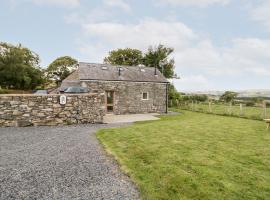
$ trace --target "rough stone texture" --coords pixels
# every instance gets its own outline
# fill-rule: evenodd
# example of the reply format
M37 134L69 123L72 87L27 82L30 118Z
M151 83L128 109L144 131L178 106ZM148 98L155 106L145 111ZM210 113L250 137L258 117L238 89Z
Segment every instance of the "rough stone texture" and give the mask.
M165 113L167 105L166 97L166 83L141 82L116 81L102 81L82 81L81 84L84 87L89 87L93 91L103 93L106 91L115 91L115 97L114 101L115 101L114 113L116 114L151 113ZM148 92L148 100L142 100L142 92Z
M41 199L67 200L71 199L92 200L119 200L128 200L139 199L139 195L135 187L125 175L120 170L118 166L111 157L108 157L95 137L95 133L98 128L107 128L120 125L111 125L94 124L90 125L80 125L49 127L32 127L20 128L14 127L4 128L0 128L0 199L6 200L21 199Z
M60 105L59 100L60 95L54 94L56 95L0 95L0 126L10 126L53 125L67 124L96 123L101 123L105 114L105 99L104 94L70 94L64 95L67 97L67 101L65 105Z

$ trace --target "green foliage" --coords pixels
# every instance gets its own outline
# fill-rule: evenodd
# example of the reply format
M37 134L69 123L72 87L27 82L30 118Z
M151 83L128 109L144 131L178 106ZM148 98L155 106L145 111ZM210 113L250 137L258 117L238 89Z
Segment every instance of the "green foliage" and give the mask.
M223 101L229 103L227 102L232 102L237 96L238 94L235 92L230 91L226 91L220 98L220 101Z
M0 94L8 94L8 90L4 89L1 89L0 87Z
M195 95L182 95L181 101L184 102L188 103L192 101L201 102L206 102L208 100L208 96L204 94L197 94Z
M125 49L120 49L114 50L109 52L109 56L104 59L104 62L107 63L114 65L121 65L136 66L140 64L142 64L143 56L142 52L141 51L136 49L127 48Z
M204 102L208 100L208 96L203 94L202 95L196 94L198 95L191 95L189 96L189 100L193 101Z
M264 100L264 98L260 97L253 97L249 100L255 103L262 103Z
M98 132L97 136L108 152L112 153L120 164L138 186L141 194L141 198L149 200L164 199L176 200L181 199L197 199L206 200L229 199L245 200L248 199L269 199L270 193L270 167L269 163L270 157L269 153L270 149L270 135L265 127L265 123L259 121L190 112L182 111L179 116L162 116L160 120L148 122L141 122L127 127L112 129L102 130Z
M42 72L39 66L39 56L35 53L27 48L20 45L15 46L10 44L4 43L0 43L0 86L5 88L20 89L33 89L43 83Z
M172 48L166 47L163 45L159 45L156 47L149 47L148 51L145 55L143 64L146 66L151 67L157 67L162 73L166 78L172 78L175 76L174 71L175 63L174 59L170 59L169 56L173 53L174 49Z
M169 84L168 92L169 106L170 107L175 106L177 105L177 101L179 102L181 99L182 98L180 93L178 92L174 86L175 85Z
M174 86L175 85L169 84L169 89L168 87L169 91L169 95L167 96L169 96L169 100L174 100L182 98L181 97L180 93L178 92Z
M253 101L247 101L245 104L246 106L251 107L255 106L255 102Z
M115 65L121 65L136 66L142 64L149 67L157 67L158 70L167 78L172 78L176 76L175 72L174 74L175 63L174 59L170 59L169 56L173 53L174 49L172 48L166 47L163 45L159 45L156 47L149 47L148 51L147 51L144 56L143 54L140 50L128 48L124 49L119 49L109 52L109 56L104 59L104 63L109 63Z
M77 68L78 61L68 56L62 56L64 57L60 57L53 61L48 67L46 71L48 80L52 80L55 81L57 85L58 85Z

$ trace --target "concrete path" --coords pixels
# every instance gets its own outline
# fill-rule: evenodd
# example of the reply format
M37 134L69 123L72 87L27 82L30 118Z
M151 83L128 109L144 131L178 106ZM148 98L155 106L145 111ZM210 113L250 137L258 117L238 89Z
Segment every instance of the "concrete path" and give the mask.
M123 123L141 121L159 120L160 119L156 116L160 115L156 113L148 113L146 114L137 114L119 115L107 114L104 118L104 123L112 124L117 123Z
M5 200L14 199L61 199L65 200L74 199L82 199L89 200L102 199L107 200L111 199L115 200L122 199L130 200L139 198L139 195L134 185L130 182L129 178L122 173L117 165L112 158L108 157L100 145L95 136L96 129L120 126L118 125L86 125L55 127L40 127L18 128L0 128L0 198Z

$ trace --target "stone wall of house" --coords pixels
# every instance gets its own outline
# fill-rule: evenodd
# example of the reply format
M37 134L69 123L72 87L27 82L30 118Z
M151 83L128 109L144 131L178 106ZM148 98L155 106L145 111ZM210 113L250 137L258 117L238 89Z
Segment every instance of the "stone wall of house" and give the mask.
M53 125L72 124L89 123L101 123L105 114L104 98L104 94L70 94L66 95L66 104L61 106L60 101L60 95L0 95L0 126L26 126Z
M139 82L114 81L82 81L81 84L84 87L89 87L93 91L100 93L104 93L106 91L114 91L115 96L114 99L114 113L117 114L142 113L165 113L167 106L167 100L166 83ZM148 100L143 100L142 95L143 91L148 93Z

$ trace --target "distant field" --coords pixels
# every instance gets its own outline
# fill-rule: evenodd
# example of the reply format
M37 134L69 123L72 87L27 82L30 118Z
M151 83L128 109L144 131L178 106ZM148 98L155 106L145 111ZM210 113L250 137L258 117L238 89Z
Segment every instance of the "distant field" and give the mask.
M142 199L149 200L177 200L181 199L186 200L242 200L269 199L270 195L270 132L266 130L266 124L260 121L223 116L212 115L187 111L182 111L180 115L176 116L163 116L157 121L137 123L128 127L103 130L99 131L97 135L99 139L108 151L114 155L121 165L122 169L126 171L136 183L141 191Z
M239 105L235 106L232 106L231 113L229 110L229 105L219 104L212 104L211 106L213 115L214 114L223 115L229 115L254 119L270 118L270 110L269 106L266 110L266 116L264 116L262 107L251 107L243 106L243 110L242 114L240 111L240 107ZM191 110L199 112L209 113L209 105L204 103L198 104L194 104L192 108L192 104L191 103L185 106L179 106L179 108L187 110Z

